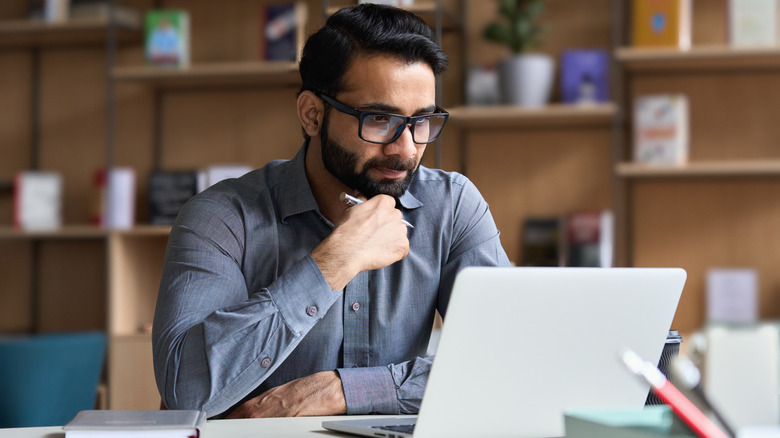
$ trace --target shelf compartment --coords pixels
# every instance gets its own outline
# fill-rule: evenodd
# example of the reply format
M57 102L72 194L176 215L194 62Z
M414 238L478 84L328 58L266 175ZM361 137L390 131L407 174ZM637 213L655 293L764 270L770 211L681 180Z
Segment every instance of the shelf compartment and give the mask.
M10 48L17 47L21 48L99 44L105 44L109 34L110 24L107 20L99 19L80 19L58 23L30 20L16 20L0 21L0 48ZM139 30L117 25L117 42L140 42L142 38Z
M207 63L193 65L188 68L169 68L149 66L126 66L113 68L112 78L118 81L147 83L161 88L222 86L251 84L266 86L300 86L300 78L296 62L278 62L246 61L244 62Z
M515 128L521 126L535 127L540 126L587 125L609 125L613 120L616 114L616 106L612 103L606 103L595 105L582 105L554 104L539 108L525 108L517 106L468 106L456 107L449 110L451 123L460 127L473 128Z
M670 48L620 48L616 50L615 57L626 69L634 71L693 70L722 69L736 70L747 68L780 68L780 49L775 47L759 48L734 48L727 46L700 46L685 50Z
M679 178L700 177L740 177L763 176L773 176L780 177L780 160L776 159L761 160L719 161L710 161L694 162L679 166L672 165L666 166L626 162L618 164L616 168L617 175L624 178L660 178L675 177Z
M160 397L156 387L153 369L152 346L151 337L148 333L147 334L131 335L111 336L108 358L109 365L108 380L108 406L111 409L154 410L159 408Z

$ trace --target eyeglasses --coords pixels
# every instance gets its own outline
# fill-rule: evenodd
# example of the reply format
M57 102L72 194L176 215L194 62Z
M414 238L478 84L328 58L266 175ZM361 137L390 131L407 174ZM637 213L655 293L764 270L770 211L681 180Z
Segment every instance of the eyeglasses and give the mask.
M400 137L407 125L409 126L413 141L417 144L425 144L435 141L441 133L449 115L446 111L437 106L434 113L412 116L405 116L391 113L369 112L360 111L321 93L316 94L340 112L356 117L359 121L359 137L364 141L377 144L387 144L392 143Z

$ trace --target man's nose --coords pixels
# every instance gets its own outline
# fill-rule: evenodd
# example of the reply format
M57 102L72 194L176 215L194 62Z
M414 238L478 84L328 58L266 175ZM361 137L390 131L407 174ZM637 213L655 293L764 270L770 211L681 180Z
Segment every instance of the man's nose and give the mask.
M399 138L385 146L384 151L385 155L394 155L399 157L399 159L404 160L413 157L417 154L417 145L414 143L410 125L408 124L404 126L404 127Z

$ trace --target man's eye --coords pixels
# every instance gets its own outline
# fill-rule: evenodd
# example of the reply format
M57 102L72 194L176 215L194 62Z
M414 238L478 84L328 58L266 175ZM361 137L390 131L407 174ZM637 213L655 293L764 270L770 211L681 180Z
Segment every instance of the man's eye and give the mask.
M367 122L368 121L371 123L388 123L390 119L390 117L386 115L380 114L369 115Z

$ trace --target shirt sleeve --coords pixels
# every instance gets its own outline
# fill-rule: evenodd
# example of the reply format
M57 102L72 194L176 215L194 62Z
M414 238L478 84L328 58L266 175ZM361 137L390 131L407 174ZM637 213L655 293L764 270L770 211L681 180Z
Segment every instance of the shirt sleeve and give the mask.
M462 189L453 193L449 253L443 258L437 305L438 312L445 315L455 277L460 270L468 266L511 266L500 241L500 235L486 202L473 184L464 177L456 185ZM347 404L347 414L416 414L419 410L434 357L415 357L408 361L381 367L339 369Z
M418 413L433 357L419 357L409 361L384 367L350 368L337 370L340 374L344 390L348 415L377 414L413 414Z
M152 333L154 368L158 389L166 406L171 409L203 409L209 417L224 412L270 376L337 299L339 292L331 290L311 256L304 257L264 289L249 292L242 272L243 224L236 212L220 202L209 198L199 198L185 205L173 227L168 243Z

